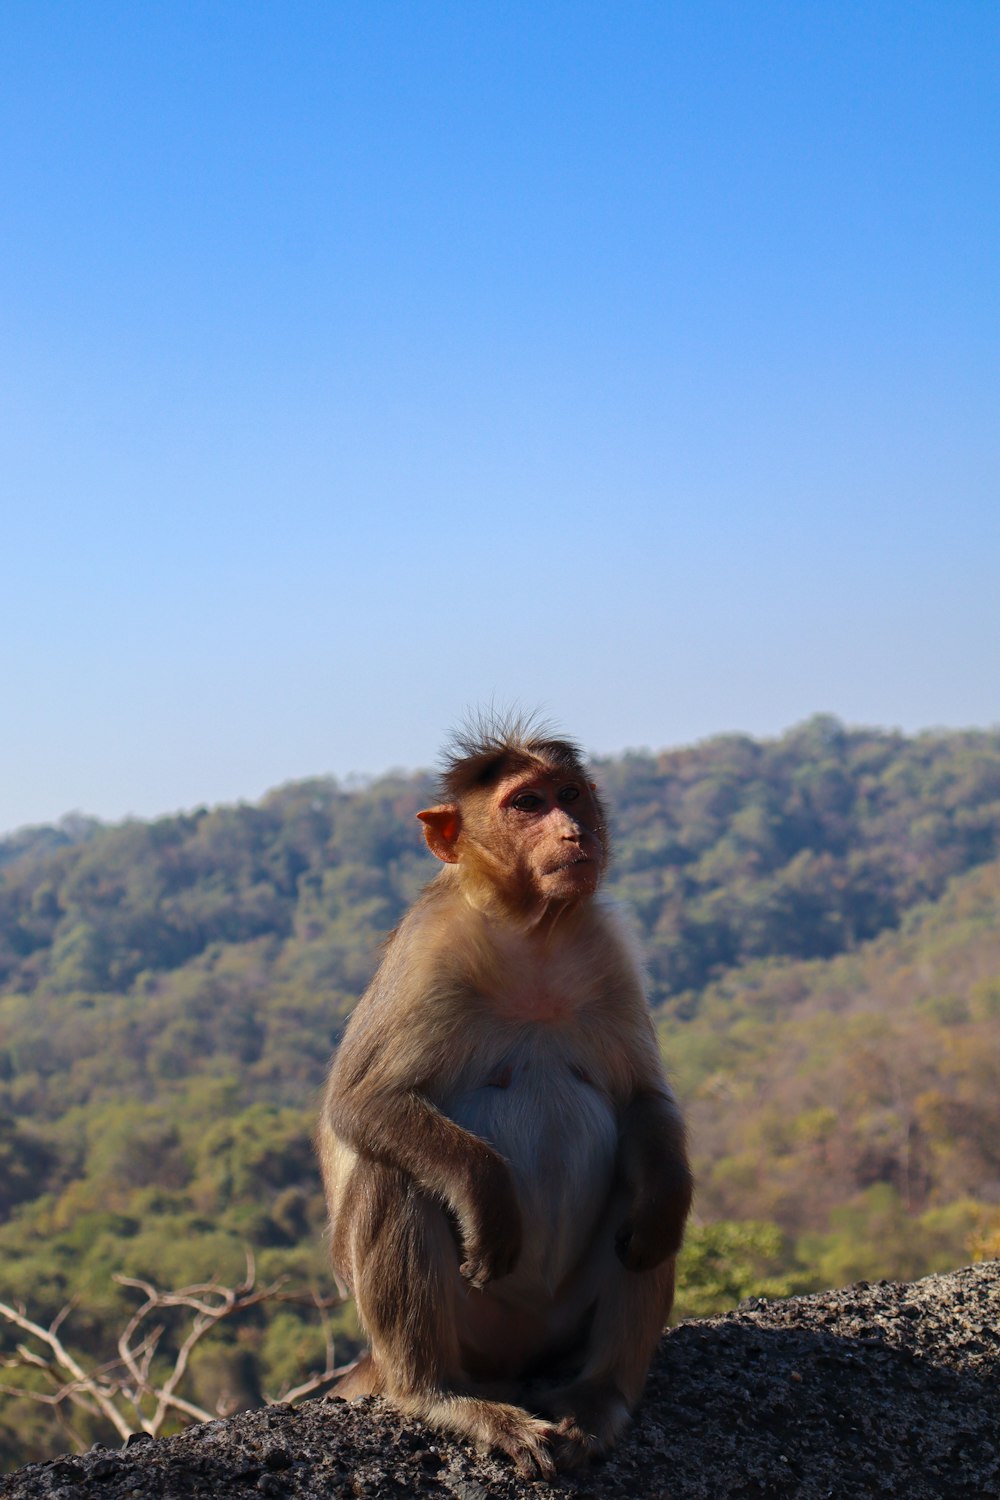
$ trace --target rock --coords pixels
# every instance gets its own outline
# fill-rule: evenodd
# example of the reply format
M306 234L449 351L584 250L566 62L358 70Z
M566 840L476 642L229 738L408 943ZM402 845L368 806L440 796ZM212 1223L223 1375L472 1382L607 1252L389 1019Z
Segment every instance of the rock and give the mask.
M56 1494L161 1500L236 1500L256 1493L298 1500L336 1500L359 1495L437 1497L441 1500L583 1500L867 1500L874 1495L919 1500L982 1500L1000 1495L1000 1262L991 1262L909 1284L878 1283L782 1301L751 1299L733 1314L678 1326L661 1341L635 1426L606 1461L555 1484L522 1481L508 1462L475 1451L400 1415L384 1402L311 1401L295 1409L269 1408L194 1427L173 1437L26 1467L0 1480L0 1500L48 1500Z

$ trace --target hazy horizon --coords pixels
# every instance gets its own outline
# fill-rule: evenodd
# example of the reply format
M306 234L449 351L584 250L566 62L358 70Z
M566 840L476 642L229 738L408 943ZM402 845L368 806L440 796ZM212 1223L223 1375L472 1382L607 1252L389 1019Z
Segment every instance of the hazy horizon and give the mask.
M142 812L133 808L107 813L80 807L71 808L53 817L0 829L0 840L37 827L56 826L76 818L93 819L103 824L114 825L133 819L145 822L188 814L199 808L258 803L272 793L299 782L330 777L348 790L362 788L394 775L409 776L436 772L438 756L436 752L419 762L398 762L373 770L357 767L342 771L328 769L309 771L287 777L249 793L240 792L216 799L202 798L177 806L151 808ZM819 710L773 732L752 733L740 728L721 729L678 742L666 744L632 744L610 749L584 744L586 755L595 759L617 759L632 754L661 754L697 746L719 737L748 735L759 742L779 739L813 718L830 714L830 710ZM849 722L832 713L849 730L897 733L910 737L1000 731L1000 719L991 724L925 725L909 728L899 725ZM572 733L567 726L556 724L557 729Z

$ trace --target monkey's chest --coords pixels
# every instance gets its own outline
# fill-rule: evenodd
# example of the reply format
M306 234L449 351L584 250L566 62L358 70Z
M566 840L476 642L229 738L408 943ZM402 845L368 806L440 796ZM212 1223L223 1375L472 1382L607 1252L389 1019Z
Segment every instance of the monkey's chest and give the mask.
M617 1123L611 1103L580 1069L560 1056L528 1047L506 1056L477 1081L448 1100L444 1109L455 1121L494 1146L511 1166L526 1225L532 1226L526 1237L521 1261L510 1279L510 1292L521 1288L529 1297L535 1291L551 1294L583 1257L607 1203L614 1177L618 1140Z

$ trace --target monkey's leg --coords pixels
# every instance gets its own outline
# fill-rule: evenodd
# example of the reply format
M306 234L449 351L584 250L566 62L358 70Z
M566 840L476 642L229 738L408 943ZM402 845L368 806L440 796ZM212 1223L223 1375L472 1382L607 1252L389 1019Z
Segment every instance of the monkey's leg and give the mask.
M557 1451L560 1467L573 1467L614 1446L628 1425L643 1389L655 1348L668 1318L674 1295L675 1257L646 1272L628 1271L611 1251L604 1258L604 1271L597 1295L583 1368L572 1382L550 1391L542 1399L542 1408L560 1420Z
M385 1165L358 1162L342 1211L334 1243L346 1256L361 1319L370 1337L373 1369L367 1389L381 1391L401 1409L485 1447L507 1452L523 1475L553 1477L556 1468L549 1444L555 1437L554 1426L513 1405L465 1393L458 1332L462 1298L484 1296L483 1292L465 1286L459 1273L455 1241L442 1209L419 1190L403 1172Z

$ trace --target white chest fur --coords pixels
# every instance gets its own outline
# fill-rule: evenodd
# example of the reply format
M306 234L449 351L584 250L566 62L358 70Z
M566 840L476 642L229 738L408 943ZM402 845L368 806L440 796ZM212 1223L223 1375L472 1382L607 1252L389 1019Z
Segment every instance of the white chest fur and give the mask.
M511 1167L526 1222L533 1226L517 1269L504 1283L505 1294L532 1298L551 1294L572 1270L589 1241L608 1198L613 1181L617 1146L617 1124L612 1104L575 1063L557 1029L533 1025L512 1035L510 1048L478 1078L463 1078L455 1092L440 1102L446 1114L499 1150Z

